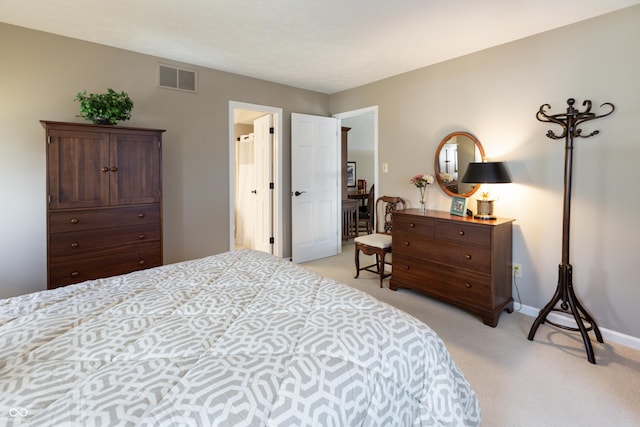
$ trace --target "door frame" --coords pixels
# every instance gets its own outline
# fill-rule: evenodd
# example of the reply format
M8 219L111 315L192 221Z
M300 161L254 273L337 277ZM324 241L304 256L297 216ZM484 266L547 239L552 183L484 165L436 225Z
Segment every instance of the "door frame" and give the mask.
M261 105L229 100L229 126L228 130L229 140L229 250L234 250L235 243L234 234L235 199L235 151L234 128L234 110L237 109L255 111L273 115L274 137L273 168L274 195L273 202L273 225L274 239L273 254L281 258L283 257L284 243L284 223L282 210L283 206L283 174L282 170L283 166L283 112L282 108Z
M374 149L374 182L375 186L374 193L374 200L377 200L380 188L378 184L380 179L379 174L379 148L378 150L379 142L379 109L377 105L366 107L354 110L334 114L331 116L341 120L373 113L373 124L374 128L373 131L374 139L373 143ZM339 245L339 252L342 252L342 241L340 238ZM340 158L338 162L342 162Z

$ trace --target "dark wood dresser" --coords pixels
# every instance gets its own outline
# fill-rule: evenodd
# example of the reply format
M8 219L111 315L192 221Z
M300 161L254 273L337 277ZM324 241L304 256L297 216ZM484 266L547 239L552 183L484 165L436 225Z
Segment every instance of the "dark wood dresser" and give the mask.
M162 265L161 164L161 146L162 130L44 121L40 121L46 132L47 160L47 253L49 289L87 280L127 273L136 270Z
M417 209L409 209L393 213L392 254L393 274L390 281L390 289L411 288L444 301L454 304L479 316L486 325L496 327L501 310L513 311L513 304L511 280L512 252L512 219L504 218L489 221L451 215L447 212L433 211L421 212Z

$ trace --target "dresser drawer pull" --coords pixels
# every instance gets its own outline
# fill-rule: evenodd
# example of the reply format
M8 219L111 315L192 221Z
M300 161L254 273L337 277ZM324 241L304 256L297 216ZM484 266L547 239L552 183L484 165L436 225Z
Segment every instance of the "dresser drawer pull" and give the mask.
M410 242L409 241L405 241L402 243L406 246L409 246L410 244Z
M79 276L79 272L78 271L74 271L69 275L73 278L75 278Z
M467 288L471 288L473 286L469 283L465 283L465 287Z
M75 249L79 247L79 243L75 242L72 242L70 246L71 246L71 248Z
M410 270L410 266L409 265L405 265L404 269L406 270Z
M471 254L465 254L465 259L469 260L473 259L472 258Z
M114 166L110 168L111 172L115 172L117 171L117 167Z
M108 172L109 170L109 168L105 166L104 165L101 169L102 172Z
M138 239L141 240L145 239L146 236L145 235L141 233L141 234L138 235Z
M138 213L138 218L142 219L142 218L146 217L145 216L144 212L140 212L142 213Z
M77 218L71 218L70 221L71 224L75 224L79 223L79 219Z
M139 260L138 263L139 266L143 266L145 265L145 261L143 260Z
M415 224L413 223L411 223L409 224L410 228L415 228Z
M464 236L465 234L464 230L459 230L458 233L460 236Z

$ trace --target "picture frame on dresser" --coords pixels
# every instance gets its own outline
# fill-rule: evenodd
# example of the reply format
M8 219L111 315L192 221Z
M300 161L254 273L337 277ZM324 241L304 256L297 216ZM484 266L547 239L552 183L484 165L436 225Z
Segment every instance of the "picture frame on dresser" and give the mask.
M466 216L468 200L466 197L460 197L454 196L452 199L450 211L451 214L459 216Z

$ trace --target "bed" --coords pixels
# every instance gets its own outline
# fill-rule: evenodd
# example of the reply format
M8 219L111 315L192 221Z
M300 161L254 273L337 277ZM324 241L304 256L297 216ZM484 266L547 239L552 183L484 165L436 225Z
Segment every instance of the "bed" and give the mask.
M261 252L242 250L16 297L0 301L0 425L67 426L441 426L479 425L480 410L477 398L438 336L422 322L364 293L311 272L298 265Z

